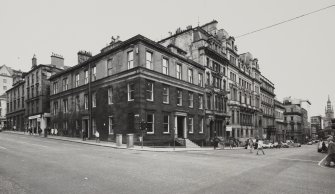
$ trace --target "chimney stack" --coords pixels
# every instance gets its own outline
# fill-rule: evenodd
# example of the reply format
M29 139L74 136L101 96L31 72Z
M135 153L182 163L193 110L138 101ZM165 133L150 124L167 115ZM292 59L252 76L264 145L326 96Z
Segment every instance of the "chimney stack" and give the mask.
M65 68L64 67L64 60L63 56L55 53L52 53L51 58L51 65L61 69Z
M32 60L32 69L36 67L37 65L37 59L35 54L34 53Z
M83 51L84 50L80 51L77 53L78 57L78 64L80 64L86 61L90 58L92 57L92 56L91 52Z

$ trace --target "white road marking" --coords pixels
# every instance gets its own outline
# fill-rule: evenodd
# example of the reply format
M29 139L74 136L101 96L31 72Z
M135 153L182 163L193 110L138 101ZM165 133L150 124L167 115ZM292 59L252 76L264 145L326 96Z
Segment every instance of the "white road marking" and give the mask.
M31 145L42 147L45 148L49 148L47 146L43 146L43 145L36 144L25 142L21 142L23 141L19 142L17 143L19 143Z
M7 148L0 146L0 149L2 149L6 150Z
M328 167L321 165L328 156L327 154L318 164L320 167L325 168L330 168Z
M307 162L311 162L318 163L318 161L312 160L307 160L299 159L285 158L280 158L278 159L287 160L298 161Z

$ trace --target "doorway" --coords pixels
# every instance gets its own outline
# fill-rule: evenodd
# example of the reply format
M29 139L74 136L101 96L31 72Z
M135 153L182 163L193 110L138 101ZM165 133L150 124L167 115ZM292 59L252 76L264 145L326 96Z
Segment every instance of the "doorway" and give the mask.
M177 137L180 138L184 138L184 123L185 117L181 116L177 116Z
M89 138L90 137L88 129L89 129L88 125L89 127L89 120L87 119L83 119L82 122L82 126L84 130L84 132L87 138L88 137Z

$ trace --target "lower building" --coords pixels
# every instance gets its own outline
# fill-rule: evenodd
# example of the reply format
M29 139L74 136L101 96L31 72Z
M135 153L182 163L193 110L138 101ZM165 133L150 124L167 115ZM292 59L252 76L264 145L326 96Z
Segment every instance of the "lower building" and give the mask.
M0 96L0 129L5 128L6 126L6 111L7 97L5 92L4 94Z
M142 36L138 35L124 42L111 43L109 48L104 48L101 53L95 56L89 56L86 61L78 61L79 64L49 78L52 83L50 96L51 120L50 126L58 131L59 135L80 137L85 136L92 139L97 130L100 134L100 140L115 141L120 133L124 139L129 134L133 134L137 143L144 134L143 140L145 145L172 145L176 138L184 143L190 140L200 145L208 143L211 122L206 122L204 100L205 91L203 81L204 68L200 65L172 52L168 49ZM145 123L146 130L144 132L141 123Z
M283 105L283 103L277 100L274 101L275 105L275 137L274 141L277 142L284 142L286 141L287 125L287 124L284 120L284 116L285 108Z

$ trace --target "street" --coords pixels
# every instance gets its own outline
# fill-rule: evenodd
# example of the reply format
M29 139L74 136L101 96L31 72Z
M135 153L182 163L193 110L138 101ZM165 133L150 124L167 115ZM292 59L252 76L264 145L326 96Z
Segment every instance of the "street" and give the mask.
M266 155L256 155L256 151L250 155L249 150L228 150L176 152L151 152L109 148L23 135L0 133L0 193L26 193L37 194L56 193L164 193L256 193L276 193L309 194L320 193L328 194L335 193L335 169L319 167L318 163L326 156L316 152L316 145L304 145L300 148L274 149L265 149Z

